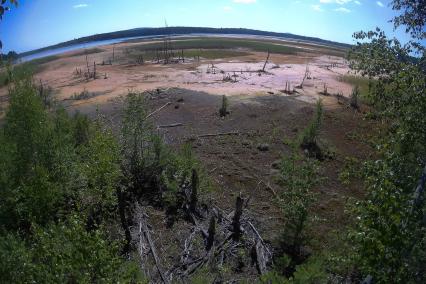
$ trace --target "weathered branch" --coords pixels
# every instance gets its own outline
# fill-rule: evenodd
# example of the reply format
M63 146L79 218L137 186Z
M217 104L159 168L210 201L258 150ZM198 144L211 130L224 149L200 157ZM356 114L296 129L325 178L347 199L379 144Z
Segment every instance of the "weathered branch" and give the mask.
M198 135L199 138L211 137L220 136L233 135L237 135L241 134L237 131L232 131L234 132L223 132L219 133L209 134Z
M150 118L151 116L159 112L166 107L172 103L170 102L167 103L153 112L147 115L145 118L146 119Z

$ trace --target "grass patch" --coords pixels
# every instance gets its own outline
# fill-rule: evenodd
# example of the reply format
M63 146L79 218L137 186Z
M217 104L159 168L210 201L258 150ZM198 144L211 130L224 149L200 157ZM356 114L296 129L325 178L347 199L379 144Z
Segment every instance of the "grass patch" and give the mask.
M85 55L100 53L104 51L103 49L97 48L90 48L92 49L87 49L81 50L66 57L75 57Z
M43 65L45 64L58 59L58 56L48 56L41 58L35 59L24 63L13 65L9 68L5 68L0 71L0 87L8 85L11 80L11 76L15 80L21 80L27 77L40 72L44 70L46 66Z
M174 49L217 49L230 49L243 48L248 49L253 51L266 52L269 50L271 53L286 54L295 54L299 51L297 48L275 44L270 42L242 39L213 38L199 38L201 39L180 40L176 40L172 41L172 45ZM142 44L131 49L137 51L149 51L157 49L161 49L163 46L163 42L154 42L156 43Z
M184 52L184 56L190 58L199 56L206 59L216 59L225 58L238 57L250 55L250 54L251 53L247 52L232 50L214 50L216 49L208 50L198 50L192 49L194 50L185 50Z
M220 38L202 37L194 39L194 37L181 37L176 40L172 40L172 44L179 41L192 41L213 41L220 45L221 43L234 45L234 47L245 47L250 48L250 46L246 46L241 46L241 42L250 42L251 45L258 43L269 45L279 46L283 46L287 48L294 49L294 52L301 52L301 51L310 53L328 55L332 56L345 57L347 49L334 46L330 46L306 42L300 41L288 41L284 40L264 39L230 38ZM144 46L152 43L144 44L144 42L150 42L154 40L159 42L155 43L162 47L163 43L163 39L155 38L157 39L138 39L126 41L132 43L142 43L138 47ZM210 43L204 43L204 46L212 44ZM198 48L198 44L197 42L197 46L193 46L193 48ZM255 50L258 51L267 51L265 50ZM199 47L200 48L208 48L206 47ZM276 53L272 50L271 48L271 52ZM235 45L235 40L237 42ZM306 49L299 49L304 48Z
M82 92L78 93L74 93L70 98L70 100L84 100L92 98L98 95L97 93L87 91L85 88Z
M246 56L251 54L248 52L234 50L212 49L202 49L204 50L196 49L185 49L184 52L184 58L197 58L198 56L201 58L215 60L213 59L230 58ZM142 55L144 60L156 60L156 54L154 50L147 50L145 51L130 52L128 55L130 58L134 58L136 60ZM180 54L180 51L176 51L177 58Z
M349 84L353 86L358 86L360 94L361 97L364 98L368 97L369 91L369 84L373 82L373 80L371 80L365 77L350 75L344 75L340 77L341 81Z

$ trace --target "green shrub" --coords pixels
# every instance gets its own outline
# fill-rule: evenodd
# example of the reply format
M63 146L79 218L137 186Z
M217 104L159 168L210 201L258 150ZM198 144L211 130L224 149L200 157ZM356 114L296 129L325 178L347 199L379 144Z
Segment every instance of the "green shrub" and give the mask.
M355 86L352 91L350 98L350 106L354 109L359 109L359 102L360 90L358 86Z
M278 183L285 188L279 201L279 205L282 211L285 221L283 229L282 241L289 251L296 256L300 253L300 249L307 243L306 228L309 221L309 211L311 206L315 200L315 194L311 189L320 182L318 165L316 161L309 159L303 159L293 148L293 152L290 157L282 159L280 167L280 174L278 178Z
M119 256L119 245L115 242L107 241L104 233L100 230L86 232L84 223L74 216L67 221L42 227L34 226L34 234L28 243L16 234L0 235L0 254L5 257L0 257L0 282L5 283L114 283L121 282L126 283L142 279L135 264L126 261Z
M115 228L117 204L116 189L121 176L120 161L120 149L116 139L100 118L93 124L87 118L79 114L70 117L63 108L49 109L30 77L13 83L10 89L10 104L6 114L4 125L0 128L0 191L2 199L0 205L0 283L32 283L93 282L97 283L126 282L137 279L138 268L131 263L122 259L120 255L120 233L115 231L108 234L103 225Z
M312 120L306 128L304 129L300 138L300 145L304 148L309 148L317 144L317 138L319 134L320 129L323 117L323 107L322 100L318 100L315 111L314 116Z
M323 264L322 260L318 259L312 259L303 264L297 266L293 276L289 278L281 275L274 270L266 274L261 276L260 283L269 284L313 284L330 283L328 280L328 275Z

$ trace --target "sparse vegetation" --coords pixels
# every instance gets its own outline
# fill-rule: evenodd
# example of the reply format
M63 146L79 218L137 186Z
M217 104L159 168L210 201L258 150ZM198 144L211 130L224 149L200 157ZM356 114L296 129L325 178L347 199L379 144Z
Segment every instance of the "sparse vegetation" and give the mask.
M297 48L292 47L283 45L279 45L265 42L262 41L250 40L230 39L224 38L204 38L200 39L174 40L173 42L173 46L176 50L187 49L211 49L216 50L227 49L246 48L255 51L264 52L268 50L272 53L285 54L294 54L297 52ZM162 41L157 43L152 43L140 45L134 48L134 50L143 51L153 50L162 48ZM186 50L184 55L188 56Z
M344 75L340 77L342 82L348 83L354 87L358 87L359 93L359 99L360 99L365 103L369 103L370 101L370 94L373 90L375 85L375 80L360 76L352 75Z
M358 110L359 108L359 98L360 94L359 87L357 86L355 86L352 91L351 93L350 100L350 105L353 109Z
M322 101L318 99L316 106L314 115L311 121L301 134L299 141L300 146L308 152L309 156L315 157L319 159L322 159L321 149L319 148L318 141L318 137L323 117L323 108Z
M72 100L86 100L94 97L98 95L97 94L92 92L92 93L90 92L86 89L85 89L79 93L77 93L73 94L70 98Z
M14 65L10 65L3 69L0 73L0 87L8 85L11 81L18 81L27 77L31 75L36 74L44 70L45 66L44 64L58 59L58 56L49 56L44 58L36 59L27 62Z
M73 53L68 56L70 57L75 57L79 56L86 55L94 54L103 52L104 50L100 48L91 48L89 49L85 49L80 51L74 52Z

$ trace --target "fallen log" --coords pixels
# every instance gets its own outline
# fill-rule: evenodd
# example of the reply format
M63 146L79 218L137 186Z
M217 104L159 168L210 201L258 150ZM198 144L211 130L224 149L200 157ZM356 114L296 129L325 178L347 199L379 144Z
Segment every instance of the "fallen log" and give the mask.
M181 123L172 123L174 124L162 125L158 126L158 128L170 128L182 126L184 125Z
M167 103L153 112L149 114L145 117L145 120L152 116L153 115L157 113L172 103L170 102Z
M236 135L237 135L241 134L237 131L232 131L234 132L220 132L222 133L207 134L199 135L196 137L201 138L212 137L219 136Z
M144 219L146 215L143 210L140 206L141 214L139 222L140 241L139 245L140 245L139 251L141 254L141 258L143 257L142 253L142 249L143 243L142 236L144 236L147 241L149 248L154 259L155 265L158 271L160 276L163 283L168 283L168 281L164 274L160 265L160 261L158 256L153 242L147 225Z
M266 272L267 268L266 270L267 264L266 266L267 261L265 260L264 253L264 249L265 247L261 244L259 240L255 243L255 244L253 248L253 256L255 260L258 271L260 275L262 275Z

